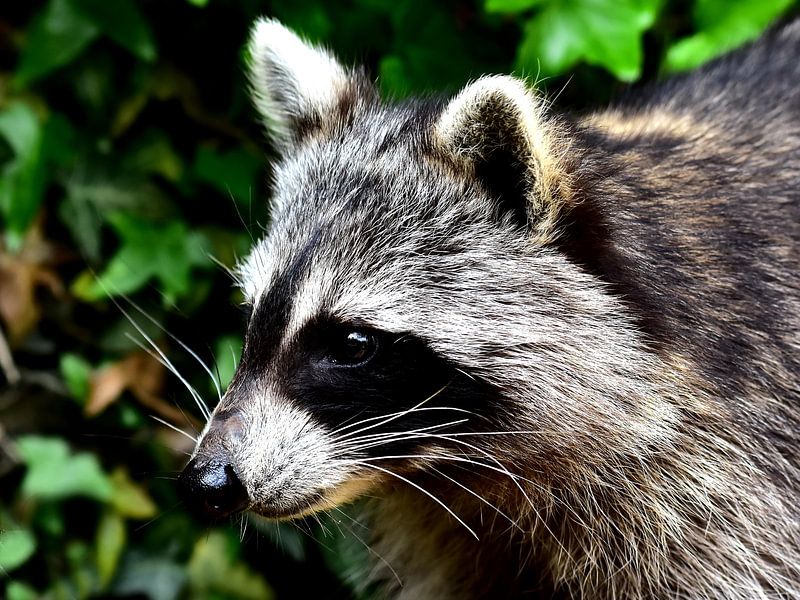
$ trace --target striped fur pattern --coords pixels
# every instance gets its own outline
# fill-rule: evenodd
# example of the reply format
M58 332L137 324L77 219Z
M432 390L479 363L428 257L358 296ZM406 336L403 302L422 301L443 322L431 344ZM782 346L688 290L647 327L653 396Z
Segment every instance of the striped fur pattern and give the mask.
M392 598L759 599L800 599L800 60L800 23L793 23L736 53L595 114L579 117L560 116L521 81L501 75L470 82L455 98L382 103L364 73L343 67L325 50L308 45L274 21L262 20L255 27L250 48L255 102L282 154L274 172L270 229L238 271L251 314L240 369L205 431L196 455L229 454L258 514L287 519L369 495L364 516L372 531L371 545L382 559L359 578ZM325 358L336 337L353 330L368 331L378 350L366 364L342 367Z

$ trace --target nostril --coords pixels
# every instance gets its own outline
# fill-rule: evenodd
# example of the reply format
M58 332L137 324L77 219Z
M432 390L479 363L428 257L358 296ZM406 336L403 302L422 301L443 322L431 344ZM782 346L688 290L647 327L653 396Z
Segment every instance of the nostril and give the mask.
M250 501L246 490L232 466L219 461L200 462L195 458L185 468L179 479L179 490L184 501L190 508L208 518L221 518L245 509Z

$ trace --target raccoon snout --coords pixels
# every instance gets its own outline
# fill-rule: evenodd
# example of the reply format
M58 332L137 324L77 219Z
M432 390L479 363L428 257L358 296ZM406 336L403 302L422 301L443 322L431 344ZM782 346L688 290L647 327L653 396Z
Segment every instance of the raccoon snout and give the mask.
M246 489L237 475L232 465L215 459L207 460L198 457L190 461L181 474L178 481L180 493L183 500L192 510L204 518L219 519L246 509L250 501Z

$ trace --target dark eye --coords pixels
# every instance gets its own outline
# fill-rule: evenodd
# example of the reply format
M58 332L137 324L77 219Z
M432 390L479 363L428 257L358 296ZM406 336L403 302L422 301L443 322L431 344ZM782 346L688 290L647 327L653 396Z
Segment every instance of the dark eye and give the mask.
M376 335L366 330L343 330L334 335L330 345L327 358L330 363L342 366L359 366L369 361L376 353L378 346Z

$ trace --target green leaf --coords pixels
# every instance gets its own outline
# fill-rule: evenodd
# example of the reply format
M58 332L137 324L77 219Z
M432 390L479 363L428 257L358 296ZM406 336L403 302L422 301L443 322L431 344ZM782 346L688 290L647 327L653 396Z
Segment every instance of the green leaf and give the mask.
M763 0L756 2L749 0L697 0L694 12L694 21L698 30L696 34L678 41L668 49L664 63L666 71L679 71L692 69L746 42L756 38L772 21L788 9L792 4L792 0Z
M145 519L152 518L157 512L157 506L141 485L131 480L129 475L125 469L119 468L112 473L113 493L110 503L120 516L135 519Z
M27 85L56 69L70 63L99 35L99 28L90 20L73 6L72 0L51 0L45 9L32 25L23 48L15 78L16 83L20 86Z
M20 102L14 102L0 113L0 136L4 137L16 156L2 168L0 182L0 211L5 221L6 230L20 239L36 215L42 200L46 180L43 156L43 128L37 117L28 106Z
M523 39L518 50L517 69L528 75L552 76L563 73L581 60L608 70L621 80L632 81L640 76L643 59L641 36L655 21L662 0L573 0L548 4L525 24Z
M174 220L163 224L154 224L123 213L115 213L106 217L121 238L121 246L100 275L95 279L79 278L73 286L73 292L82 299L91 301L110 296L134 293L153 278L158 280L166 303L173 303L191 290L191 271L194 266L209 266L206 240L199 234L190 232L186 223Z
M59 365L61 374L71 395L83 405L87 397L89 389L89 378L92 372L92 365L82 357L78 355L70 353L66 353L61 356Z
M218 339L215 348L215 364L217 368L219 383L222 389L226 389L234 375L242 349L242 336L234 335L222 337Z
M101 588L105 589L116 573L121 555L126 543L127 533L124 520L120 514L110 510L106 510L101 518L96 535L95 555Z
M193 170L198 180L206 182L212 185L226 197L231 197L236 201L246 206L252 199L253 192L257 183L257 178L264 170L264 163L261 157L252 154L240 149L236 149L225 152L220 152L207 147L201 147L197 153Z
M521 12L542 4L548 0L485 0L484 9L490 13L514 13Z
M75 8L106 35L144 61L151 62L157 57L156 49L152 31L133 0L70 0Z
M106 502L112 495L113 489L110 481L103 471L96 457L87 453L71 454L66 442L60 439L32 435L23 437L17 440L19 452L28 469L21 485L22 493L29 497L45 500L58 500L75 496L83 496Z
M35 589L24 583L16 581L10 581L6 589L7 600L36 600L42 597Z
M30 531L21 529L0 532L0 573L8 572L24 564L33 554L36 548L36 539Z
M186 571L184 566L177 564L167 556L159 556L152 553L143 554L136 552L127 553L120 568L112 589L116 597L143 596L156 600L176 600L186 580ZM194 596L185 596L191 598Z
M209 0L187 0L189 3L193 5L201 8L207 6L209 2Z
M184 167L182 159L172 146L168 138L162 133L155 131L149 131L126 153L123 165L126 171L133 171L145 174L157 174L174 183L178 182L183 175Z
M231 549L235 544L235 540L231 543L230 537L219 531L213 531L197 542L187 567L190 583L194 591L192 597L209 598L222 596L248 600L267 600L272 598L273 594L266 582L260 575L253 572L243 563L236 560Z

